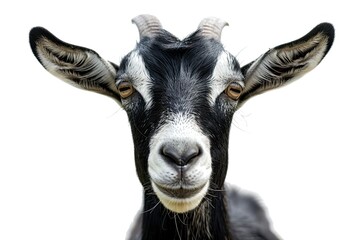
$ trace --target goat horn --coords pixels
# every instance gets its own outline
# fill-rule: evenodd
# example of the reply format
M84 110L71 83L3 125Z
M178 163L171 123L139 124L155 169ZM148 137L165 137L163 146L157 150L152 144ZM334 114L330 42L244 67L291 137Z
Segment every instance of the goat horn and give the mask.
M229 25L228 23L220 19L214 17L210 17L202 20L198 27L201 31L201 35L206 37L213 38L219 41L220 41L221 37L221 34L222 30L224 27Z
M144 15L140 15L132 19L132 23L135 23L139 31L140 37L141 40L144 37L152 37L160 33L162 28L162 26L160 22L156 17L151 15L143 14Z

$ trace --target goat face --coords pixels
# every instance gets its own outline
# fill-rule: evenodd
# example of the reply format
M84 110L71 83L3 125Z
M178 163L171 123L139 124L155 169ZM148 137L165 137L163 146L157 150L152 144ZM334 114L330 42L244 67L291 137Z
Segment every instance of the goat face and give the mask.
M227 169L227 160L228 138L233 113L248 99L253 96L286 84L308 72L318 65L329 50L333 42L334 32L332 25L325 23L319 25L306 35L296 41L281 45L270 50L253 62L241 68L235 58L224 50L220 42L221 29L227 24L215 18L206 19L201 23L198 30L182 41L163 29L159 21L154 16L142 15L134 19L140 33L140 41L135 49L122 59L119 67L102 59L97 53L89 49L65 43L43 28L34 28L30 33L30 44L35 55L41 64L52 74L78 87L107 95L115 99L127 112L132 130L134 143L137 174L147 194L155 193L165 207L175 212L186 212L196 208L211 190L222 189Z
M220 43L212 39L204 38L199 31L182 41L165 31L152 38L142 39L135 50L125 57L118 72L117 83L118 89L122 86L134 88L130 96L122 99L122 104L127 112L131 123L135 149L138 173L143 185L150 184L158 197L167 208L177 212L184 212L195 208L206 194L209 186L216 188L223 185L227 167L227 155L228 135L232 117L237 105L237 101L228 96L224 91L228 85L240 88L243 84L243 79L239 65L233 56L225 52Z

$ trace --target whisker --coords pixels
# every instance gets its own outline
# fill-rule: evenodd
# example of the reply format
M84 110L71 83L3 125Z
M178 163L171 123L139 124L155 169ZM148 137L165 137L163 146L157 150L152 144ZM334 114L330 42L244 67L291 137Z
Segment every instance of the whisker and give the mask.
M180 240L181 240L181 236L179 231L176 218L177 214L175 212L174 217L175 225L178 236Z
M186 221L186 219L185 217L182 221L179 215L177 215L177 216L179 220L183 225L188 225L183 221ZM184 216L185 216L185 215L184 214Z
M226 192L226 190L224 189L217 189L209 188L209 191L220 192Z
M205 197L204 198L209 205L214 209L215 209L215 208L211 202L211 200L209 198Z
M160 201L158 201L156 205L153 207L149 209L142 212L142 214L149 212L150 212L150 215L154 210L160 203Z

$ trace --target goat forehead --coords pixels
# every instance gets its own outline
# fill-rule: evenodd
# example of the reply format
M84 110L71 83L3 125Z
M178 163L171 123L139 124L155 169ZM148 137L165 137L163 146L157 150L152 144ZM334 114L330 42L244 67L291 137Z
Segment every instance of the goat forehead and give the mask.
M190 104L188 103L199 104L203 104L208 101L213 102L216 97L223 89L224 85L228 84L227 79L229 76L233 76L235 72L240 72L239 65L233 56L225 51L220 43L213 40L199 38L194 40L190 38L183 41L176 40L170 43L164 43L160 41L149 41L144 43L140 43L136 51L141 55L143 66L139 68L145 68L149 78L145 80L149 90L147 95L151 95L151 100L172 103L177 109ZM144 85L139 83L136 85Z
M146 42L140 45L139 51L143 58L146 66L155 84L160 84L163 82L171 81L176 82L183 82L190 78L195 78L192 80L205 81L209 78L215 66L218 56L223 49L220 43L214 41L210 42L206 39L187 40L181 41L175 40L172 42L168 42L164 43L158 40L154 41Z

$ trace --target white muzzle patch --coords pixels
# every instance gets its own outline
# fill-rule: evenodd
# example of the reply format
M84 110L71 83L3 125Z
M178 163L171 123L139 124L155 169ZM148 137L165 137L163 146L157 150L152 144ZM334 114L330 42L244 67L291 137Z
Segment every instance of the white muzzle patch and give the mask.
M166 122L152 138L150 142L150 152L148 162L148 169L152 186L155 193L163 205L168 209L174 212L181 213L189 211L197 207L207 193L210 183L210 179L212 171L211 166L210 141L208 137L204 135L195 120L193 116L182 113L178 113L170 118ZM200 153L191 163L180 166L166 158L162 152L163 148L167 143L182 149L192 144L196 144L200 149Z

